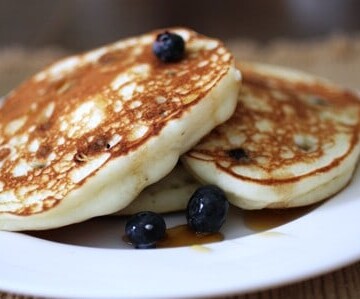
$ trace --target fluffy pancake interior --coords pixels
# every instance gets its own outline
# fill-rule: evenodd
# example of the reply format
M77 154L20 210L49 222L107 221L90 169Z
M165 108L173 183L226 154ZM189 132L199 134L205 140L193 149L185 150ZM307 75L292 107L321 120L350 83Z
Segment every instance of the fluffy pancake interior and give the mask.
M123 215L131 215L143 211L152 211L158 213L165 213L185 210L190 197L201 184L190 175L184 168L181 163L179 163L166 177L144 189L134 201L128 206L116 214Z

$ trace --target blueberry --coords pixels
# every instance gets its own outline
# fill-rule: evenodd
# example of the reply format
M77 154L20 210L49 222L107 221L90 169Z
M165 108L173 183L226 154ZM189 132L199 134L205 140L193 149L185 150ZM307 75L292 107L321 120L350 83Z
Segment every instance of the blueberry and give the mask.
M166 31L158 35L153 45L153 52L161 61L166 62L175 62L179 61L184 57L185 51L185 43L183 39L180 35Z
M235 160L245 162L249 162L249 157L246 151L242 148L237 148L229 150L228 149L227 153L229 157Z
M221 189L216 186L212 185L209 185L198 188L191 197L188 203L187 208L187 222L190 227L197 232L202 233L211 233L218 232L225 221L229 206L225 193Z
M128 238L135 248L141 249L156 248L156 242L164 238L166 229L166 225L163 217L158 214L148 211L144 211L146 212L141 212L134 215L127 221L125 228L125 233Z

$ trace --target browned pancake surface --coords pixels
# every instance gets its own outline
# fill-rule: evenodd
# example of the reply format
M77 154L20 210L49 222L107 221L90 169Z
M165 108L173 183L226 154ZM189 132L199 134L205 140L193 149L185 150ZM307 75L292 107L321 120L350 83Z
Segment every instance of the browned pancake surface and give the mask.
M217 169L229 175L242 181L254 182L262 185L274 185L299 181L303 178L333 169L354 151L354 147L359 143L359 129L360 113L359 96L349 91L338 88L314 78L310 80L295 80L284 77L271 75L254 70L238 64L243 76L243 82L235 114L225 123L219 126L203 139L194 149L187 153L186 157L195 159L215 164ZM331 155L326 162L327 150L339 144L335 134L345 134L349 139L344 140L344 149L339 147L339 153L335 158Z
M0 211L20 215L28 215L42 212L55 206L70 192L80 187L89 177L94 176L99 169L115 158L126 155L159 134L164 126L172 120L179 118L204 97L228 71L232 61L232 56L219 41L206 38L194 32L183 29L175 29L186 32L186 56L180 63L163 63L152 54L152 43L159 31L113 44L91 52L68 58L53 65L25 82L18 88L9 94L0 112Z

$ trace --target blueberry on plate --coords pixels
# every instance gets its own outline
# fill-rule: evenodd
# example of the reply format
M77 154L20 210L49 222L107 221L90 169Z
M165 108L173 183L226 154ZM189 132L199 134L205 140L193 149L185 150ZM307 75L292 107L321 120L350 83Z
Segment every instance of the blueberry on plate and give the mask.
M180 35L166 31L164 33L158 34L156 39L153 45L153 52L161 61L166 62L175 62L179 61L184 57L185 51L185 43L183 39Z
M125 233L129 240L135 248L140 249L156 248L156 242L164 238L166 230L166 225L164 220L162 216L156 213L148 211L144 211L136 214L131 217L127 222L125 228Z
M225 194L221 189L216 186L212 185L207 185L201 187L197 189L191 197L188 203L187 208L187 222L190 227L195 231L201 233L213 233L218 232L225 221L229 206L229 204Z

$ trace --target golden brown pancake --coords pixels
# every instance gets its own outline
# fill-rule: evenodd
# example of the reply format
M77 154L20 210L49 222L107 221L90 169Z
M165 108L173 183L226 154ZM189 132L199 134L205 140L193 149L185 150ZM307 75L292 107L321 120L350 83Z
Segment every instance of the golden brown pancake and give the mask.
M181 35L186 43L185 58L177 63L163 63L152 52L152 43L162 30L117 42L89 52L63 59L35 75L9 94L0 112L0 229L10 230L45 229L81 221L96 216L113 213L127 206L143 188L165 176L175 165L179 156L193 146L214 127L229 118L235 109L239 80L232 56L220 41L206 37L184 28L174 28L169 30Z
M359 96L349 91L336 86L329 82L298 71L273 66L245 63L240 63L238 66L243 76L243 84L238 99L238 104L234 115L226 122L216 128L194 148L184 155L182 160L193 174L203 182L215 184L224 189L229 194L229 199L234 205L247 209L276 208L285 208L305 205L317 202L334 194L343 188L349 181L356 166L360 151L359 134L360 112Z

